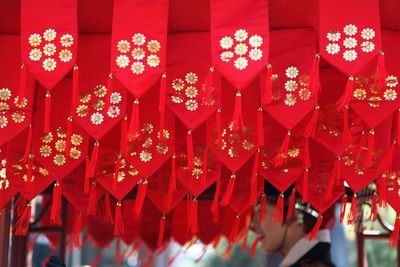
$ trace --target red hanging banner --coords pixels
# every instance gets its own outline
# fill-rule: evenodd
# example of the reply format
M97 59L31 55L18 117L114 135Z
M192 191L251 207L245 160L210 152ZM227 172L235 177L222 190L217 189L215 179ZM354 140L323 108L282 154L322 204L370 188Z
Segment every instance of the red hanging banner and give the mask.
M77 33L78 29L77 24L77 0L27 0L21 2L21 48L22 62L26 65L27 69L32 75L36 79L49 91L71 70L76 61L78 37Z
M268 7L268 1L261 0L245 1L213 0L211 3L211 40L212 60L214 65L221 73L236 89L241 90L245 89L259 74L266 66L268 61L269 45L269 30Z
M168 0L159 0L150 2L145 0L118 0L114 2L114 7L111 56L111 71L121 82L135 97L139 98L157 82L165 71L166 57L166 49L168 18Z

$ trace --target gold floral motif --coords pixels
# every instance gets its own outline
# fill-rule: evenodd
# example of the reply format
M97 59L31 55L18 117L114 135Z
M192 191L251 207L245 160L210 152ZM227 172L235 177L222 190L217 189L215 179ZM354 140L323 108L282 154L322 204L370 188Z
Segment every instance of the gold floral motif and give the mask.
M161 44L156 40L150 40L147 45L147 48L150 53L155 53L159 52L161 48Z
M200 179L203 173L202 169L200 168L193 168L192 172L192 176L196 179Z
M306 88L303 88L299 90L298 94L300 99L304 101L306 101L310 99L311 97L311 92L310 90Z
M368 100L370 101L368 102L371 107L375 108L379 107L382 100L381 97L377 96L371 96Z
M42 157L49 157L51 155L52 151L51 147L48 145L42 145L39 150L40 153Z
M0 100L5 101L9 100L11 96L11 93L10 89L6 88L1 88L0 91Z
M60 138L66 138L66 132L64 128L60 126L59 126L56 131L57 136Z
M39 174L41 174L43 176L48 176L49 174L48 170L42 167L39 167L38 170Z
M170 134L168 130L167 129L163 129L162 131L162 135L160 131L157 132L157 138L160 140L169 140L170 138Z
M14 103L17 108L25 108L27 106L28 102L27 98L24 97L21 102L20 100L19 102L19 98L17 95L14 100Z
M185 86L185 84L183 80L178 78L174 79L172 83L172 87L175 91L179 91L183 90L183 89Z
M152 146L153 142L153 141L151 137L147 137L143 142L142 147L144 148L148 148Z
M244 140L242 143L242 145L244 149L244 150L249 151L253 149L255 145L254 144L254 143L248 140Z
M3 116L0 116L0 128L3 128L7 126L8 125L8 121L7 117Z
M57 140L55 143L55 149L59 152L64 152L66 148L66 141L64 140Z
M288 150L288 156L292 158L294 158L298 157L300 153L300 149L298 148L292 148Z
M156 149L157 153L165 155L166 153L167 155L168 150L168 146L164 143L159 143L158 145L157 143Z
M185 81L189 84L193 85L197 83L198 79L198 78L197 74L193 72L190 72L186 74L185 77Z
M89 102L91 98L91 94L89 93L87 93L81 96L80 97L80 102L83 103L87 103Z
M87 105L80 105L76 108L76 112L79 117L84 117L88 115L89 113L89 109Z
M103 85L97 85L94 89L94 95L97 97L101 98L105 97L105 96L107 93L107 88Z
M149 162L152 158L152 153L148 151L144 150L142 151L141 151L139 156L141 161L144 162Z
M293 106L295 105L297 101L293 94L289 93L291 94L286 94L286 99L284 101L285 105L289 106Z
M53 161L55 165L60 166L64 165L66 163L66 159L64 155L62 154L56 154L54 157Z
M148 134L152 134L153 132L154 126L150 123L145 123L142 128L141 131L142 129L142 133Z
M355 91L354 89L353 97L358 100L364 100L366 97L366 91L364 89L358 88Z
M194 166L198 167L202 166L203 162L202 163L202 158L199 156L195 156L194 159Z
M198 91L197 88L196 88L193 86L188 86L185 90L185 95L189 98L194 98L198 95Z
M102 100L100 99L96 101L93 104L93 109L97 111L101 111L103 110L105 106L105 102Z
M13 121L16 123L20 123L24 122L25 118L25 114L24 112L16 111L17 112L13 112L11 116Z
M51 143L53 139L53 134L50 132L41 137L43 143Z
M71 143L76 146L78 146L82 143L83 139L83 137L81 135L77 134L72 134L71 139Z
M190 99L186 101L185 104L185 108L190 111L193 111L197 110L198 106L198 102L192 99Z
M8 104L4 102L0 102L0 112L4 112L8 110L9 110L9 105Z
M389 101L393 101L397 99L397 92L393 89L386 89L384 93L384 96L385 100Z
M240 154L237 148L234 147L230 147L228 150L228 155L232 158L236 158L240 156Z

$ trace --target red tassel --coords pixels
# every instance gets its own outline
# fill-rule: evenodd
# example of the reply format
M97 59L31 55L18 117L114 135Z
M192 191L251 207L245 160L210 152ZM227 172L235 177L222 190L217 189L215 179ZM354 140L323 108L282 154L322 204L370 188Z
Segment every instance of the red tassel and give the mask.
M375 83L378 87L378 88L382 89L386 87L386 78L388 75L385 64L384 52L382 51L380 51L377 63L376 78Z
M351 140L351 135L349 127L349 115L348 117L349 107L347 103L344 107L343 112L343 128L342 137L343 141L347 142Z
M255 155L252 171L252 174L250 180L251 189L249 202L251 205L255 205L257 200L257 174L259 163L259 156L260 152L258 149Z
M32 124L29 124L28 132L28 136L27 139L24 153L24 157L23 161L25 164L28 160L30 155L32 140Z
M357 223L358 217L358 211L357 200L357 196L355 193L352 198L352 200L350 210L348 214L347 220L347 224L350 225L354 223Z
M370 221L375 221L377 218L377 196L375 191L372 197L371 206L371 210L369 218Z
M28 202L25 207L23 211L19 217L15 225L15 235L20 236L25 236L27 233L30 225L31 213L31 204L32 203Z
M231 199L233 192L235 184L236 177L235 174L232 174L229 180L227 188L224 194L220 203L221 206L224 207L228 205Z
M275 208L273 213L271 217L274 222L281 224L283 224L284 214L284 195L282 192L279 197Z
M61 225L62 223L60 214L61 210L61 200L62 202L61 195L61 185L56 181L54 185L53 192L52 200L52 204L50 218L50 223L56 225Z
M104 110L107 112L109 110L110 104L110 95L113 90L113 74L111 73L110 72L108 77L107 84L107 89L105 97L105 101Z
M73 225L73 243L77 248L81 248L82 245L81 241L80 236L82 229L82 213L79 213L76 217L76 218Z
M222 113L221 108L218 108L216 114L216 122L217 140L218 148L222 149L221 148L223 147L222 134L222 126L221 111Z
M136 197L134 211L136 215L139 215L141 212L142 208L146 195L147 191L148 181L146 180L140 180L138 184L137 196Z
M66 143L65 156L69 156L71 145L72 127L72 116L70 116L67 118L66 135Z
M97 198L97 185L96 181L93 181L92 183L90 192L89 197L86 213L88 215L95 215L99 214L99 210Z
M189 228L192 234L196 234L199 232L198 221L198 202L197 198L194 197L191 202L190 208L189 219Z
M313 228L307 236L307 239L310 240L310 241L314 239L318 232L321 226L323 219L323 217L324 216L320 215L317 220Z
M320 108L317 104L311 116L310 120L303 131L304 136L307 137L314 137L316 129L319 116Z
M264 94L262 98L262 105L264 106L269 104L272 103L273 98L272 87L272 65L268 64L267 67L266 75L265 80Z
M211 208L211 211L213 215L213 221L215 224L219 223L219 197L220 193L221 185L220 179L219 178L216 182L216 187L215 191Z
M319 70L320 62L320 55L318 54L316 54L314 58L312 66L308 84L308 88L311 92L312 96L317 96L317 95L320 90Z
M240 225L240 215L238 214L235 219L232 226L230 233L228 238L229 244L233 244L235 241L236 240Z
M343 222L345 216L347 203L347 195L345 194L342 198L340 209L340 223L344 223Z
M113 219L111 209L111 205L110 194L108 192L105 194L104 207L104 221L111 224L114 222Z
M291 136L291 132L289 130L283 141L279 149L277 154L273 159L274 166L277 167L282 166L282 165L287 163L288 146L290 141Z
M288 207L287 213L286 220L289 220L292 216L293 210L295 205L296 195L296 191L294 187L291 193L290 200Z
M193 145L192 132L190 129L187 133L186 137L187 141L187 167L190 169L188 170L193 170L194 166L194 156Z
M203 159L202 170L202 174L200 178L200 183L201 185L205 185L206 184L208 168L208 151L209 150L205 149L203 151Z
M129 127L129 132L128 134L129 138L134 139L138 139L140 136L140 130L139 111L139 100L137 99L135 99L132 106L131 119Z
M118 201L116 205L114 224L114 230L113 232L114 236L118 236L124 234L125 232L124 224L122 214L122 202L120 201Z
M85 169L84 186L84 194L88 194L90 189L89 190L90 178L89 176L90 172L90 163L88 155L86 158L85 165Z
M29 154L28 164L27 173L27 177L26 186L27 192L32 192L33 174L33 159L34 155L33 154Z
M386 174L383 174L379 179L378 177L377 184L379 199L379 207L387 208L386 198L386 194L387 190L386 185Z
M309 138L307 137L305 137L304 150L303 166L305 169L309 169L311 166L310 152L309 147Z
M161 247L163 243L165 228L166 221L166 217L163 215L160 220L159 231L157 245L159 247Z
M391 171L392 167L392 163L394 150L394 146L396 142L395 140L389 147L388 150L383 157L376 171L377 174L387 174Z
M172 155L171 164L171 172L170 179L169 183L168 190L165 203L165 208L169 209L170 208L172 204L173 192L177 190L176 183L176 155L174 154Z
M389 247L390 247L394 248L398 246L398 241L400 226L400 217L398 214L397 216L394 225L394 227L391 234L390 238Z
M257 246L259 242L263 239L263 236L259 236L257 237L256 237L253 241L251 245L251 248L250 253L252 257L255 257L257 253Z
M309 200L309 169L305 168L303 174L303 194L302 199L303 203L307 203Z
M160 81L160 91L159 104L160 120L160 124L159 129L160 127L160 132L163 132L164 127L165 123L165 109L166 85L166 73L163 73L163 74ZM162 134L161 136L163 136Z
M206 105L211 105L212 101L213 80L214 68L212 65L209 70L203 84L204 95L202 101L203 104Z
M375 145L374 130L370 130L369 135L368 133L367 146L368 148L365 160L364 161L364 167L368 168L370 167L372 163L373 155L375 149Z
M262 192L261 203L259 218L258 217L259 221L259 222L263 222L265 220L266 216L266 195L267 194L263 193Z
M45 97L45 101L44 118L44 126L43 130L45 134L46 133L50 132L50 123L51 105L51 95L50 91L47 91Z
M243 236L242 244L241 248L243 252L246 252L247 248L248 236L249 231L247 228Z
M28 203L28 201L21 195L19 195L18 199L15 201L13 209L17 217L21 217L24 212Z
M345 90L343 94L340 98L336 103L337 107L338 112L339 111L343 110L345 106L349 104L349 103L352 99L352 96L354 88L354 77L352 76L350 76L346 84Z
M95 173L97 163L98 159L99 149L99 145L100 145L98 140L96 140L93 147L90 161L89 166L88 174L89 178L93 178Z
M332 172L328 179L327 186L325 191L324 198L325 201L331 199L333 195L333 190L335 185L339 185L341 178L341 159L338 155L335 160Z
M263 108L261 107L259 107L257 114L257 128L258 132L257 137L258 137L257 142L258 147L260 147L264 146L264 133L263 116Z
M127 122L127 117L126 114L122 120L121 124L121 128L120 147L120 153L123 157L127 157L127 148L128 146L127 133L128 135L127 130L128 127Z
M21 67L19 83L18 101L18 104L21 105L23 100L25 96L26 88L26 79L27 69L24 63L22 63Z
M241 93L238 91L236 94L235 102L235 106L233 116L231 121L233 129L235 132L240 129L244 127L243 117L242 108L242 104Z
M119 182L118 180L119 176L120 168L121 164L121 160L122 156L119 154L116 162L114 171L113 176L112 188L115 189L116 189Z
M75 65L73 68L73 73L72 98L72 105L71 109L77 106L78 105L79 97L79 71L78 66Z

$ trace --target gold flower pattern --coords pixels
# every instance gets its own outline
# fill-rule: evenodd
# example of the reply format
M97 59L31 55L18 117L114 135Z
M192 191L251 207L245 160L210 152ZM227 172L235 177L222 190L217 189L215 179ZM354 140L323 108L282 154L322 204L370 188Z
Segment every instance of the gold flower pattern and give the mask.
M4 129L11 123L20 124L26 121L27 112L26 108L28 104L28 100L24 97L20 102L18 96L13 98L12 91L8 88L0 88L0 129Z
M226 152L229 157L234 158L240 157L240 155L244 152L250 151L255 148L255 144L256 145L254 132L252 128L248 126L244 127L238 131L234 132L233 129L233 125L229 125L229 127L222 129L222 142L220 145L216 139L214 145L216 148L224 152Z

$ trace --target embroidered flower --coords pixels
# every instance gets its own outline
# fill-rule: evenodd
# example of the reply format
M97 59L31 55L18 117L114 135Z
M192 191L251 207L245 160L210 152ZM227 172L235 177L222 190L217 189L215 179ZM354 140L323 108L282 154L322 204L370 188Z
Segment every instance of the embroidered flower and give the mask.
M61 36L60 41L61 45L64 47L71 47L73 43L74 39L72 35L70 34L65 34Z
M87 93L85 94L81 96L80 95L80 100L78 100L82 103L87 103L89 102L91 98L91 94L89 93Z
M116 59L116 63L119 68L124 68L128 66L130 62L129 57L125 55L119 55Z
M147 64L151 67L155 67L159 66L160 62L160 60L158 56L156 55L149 55L147 58Z
M338 44L334 43L331 43L327 45L326 48L327 53L333 55L339 53L340 49L340 46Z
M298 148L292 148L288 150L288 156L292 158L294 158L298 157L300 153L300 149Z
M144 34L140 33L137 33L132 36L132 41L135 45L140 46L141 46L146 42L146 38Z
M125 54L126 53L130 50L130 43L126 40L120 40L117 44L117 50L121 53Z
M243 139L242 145L243 149L247 151L249 151L253 149L255 145L254 144L254 143L246 139L244 141Z
M56 31L53 29L47 29L43 34L43 38L47 41L49 42L54 40L56 37Z
M57 128L56 133L59 138L66 138L66 129L60 126L60 127Z
M169 140L170 138L170 134L168 130L167 129L163 129L162 131L162 135L160 130L159 132L158 130L157 135L157 137L160 141L161 139L161 134L162 136L162 140Z
M198 91L197 88L196 88L193 86L188 86L185 90L185 95L189 98L194 98L198 95Z
M250 50L249 55L250 59L254 60L252 61L257 61L261 59L263 55L262 52L262 50L257 48L254 48Z
M366 28L361 31L361 37L366 40L370 40L374 38L375 36L375 31L373 29L369 28Z
M366 91L364 89L358 88L356 89L355 89L353 93L353 97L358 100L364 100L366 97Z
M7 88L1 88L0 91L0 100L6 101L10 99L11 95L11 91Z
M161 48L161 44L156 40L150 40L147 45L147 48L150 53L155 53L159 52Z
M28 39L29 44L34 47L36 47L40 45L42 41L42 37L38 34L34 33L36 34L31 34Z
M248 37L248 35L247 31L243 29L240 29L236 31L234 35L236 41L241 42L245 41Z
M8 120L6 116L0 116L0 128L3 128L7 126L8 122ZM3 111L2 113L4 113Z
M71 137L71 143L76 146L79 146L83 141L83 137L81 135L77 134L73 134Z
M9 105L5 102L0 102L0 112L3 112L9 109Z
M100 99L96 101L93 104L93 109L97 111L102 111L104 109L105 103L103 100Z
M48 157L50 156L52 152L52 148L48 145L42 145L39 150L41 156L44 157Z
M191 100L187 100L185 103L185 106L187 110L192 111L197 110L198 106L198 105L197 101L193 100L194 99L189 99Z
M375 50L375 44L373 42L369 41L366 41L361 44L361 49L362 51L367 53L371 52Z
M54 164L58 166L61 166L65 164L66 163L66 159L64 155L62 154L56 154L53 159Z
M201 168L193 168L192 172L192 176L196 179L200 179L202 175L203 172Z
M55 149L59 152L64 152L66 148L66 141L64 140L57 140L55 144Z
M107 112L107 115L111 118L115 118L119 116L120 114L120 110L118 106L110 106Z
M303 88L298 91L298 95L301 100L306 101L310 99L311 97L311 92L310 90L306 88Z
M345 26L344 29L344 33L349 36L352 36L356 34L358 29L357 28L356 26L352 24L349 24Z
M143 73L145 68L144 64L141 62L134 62L131 66L131 71L135 74L139 75Z
M286 90L286 91L291 92L295 91L297 89L298 85L296 81L294 80L289 80L287 81L286 81L284 86Z
M344 50L343 57L346 61L354 61L357 57L357 52L354 50L346 50L345 52Z
M20 123L24 122L25 118L25 114L23 112L17 111L15 112L13 112L11 116L12 120L16 123Z
M396 100L397 96L397 92L393 89L387 89L386 91L385 89L384 96L385 100L389 101L393 101Z
M142 60L145 56L145 51L141 48L137 47L132 50L132 55L133 59L138 60Z
M285 98L284 103L288 106L293 106L295 105L297 101L293 94L289 93L291 94L286 94L286 100Z
M380 106L382 100L381 97L377 96L371 96L370 98L369 96L368 103L371 107L376 108Z
M227 52L222 52L220 55L221 60L224 62L228 62L234 57L234 53L230 51L225 51Z
M149 162L152 158L152 153L148 151L144 150L142 151L141 151L139 156L141 161L144 162Z
M27 106L28 102L27 98L25 97L21 100L23 101L19 101L19 96L16 96L14 100L14 105L18 108L25 108Z
M79 159L81 155L81 151L79 150L75 147L74 147L70 149L70 153L69 154L71 158L75 159Z
M261 46L263 42L263 38L261 36L257 35L254 35L249 38L249 43L251 47L257 48Z
M53 134L50 132L46 134L41 137L43 143L51 143L53 139Z
M338 31L331 31L327 33L327 39L332 42L336 42L340 40L341 36L340 32Z
M296 78L298 76L299 72L298 68L293 66L291 66L286 69L286 74L287 78L292 79Z
M239 43L235 46L235 49L234 50L236 54L241 56L247 53L248 49L247 45L243 43Z
M171 96L171 101L174 103L178 104L183 103L184 99L183 101L183 97L180 93L179 95L175 95Z
M248 60L244 57L238 57L234 62L234 64L235 68L239 70L243 70L243 69L247 68L248 64Z
M97 112L96 112L92 114L91 117L91 121L94 125L98 125L102 123L104 119L104 117L101 113Z
M39 61L41 59L42 55L42 53L40 49L35 48L31 50L29 56L30 60L35 61Z
M172 84L172 88L176 91L180 91L184 88L185 84L183 80L178 78L177 78L173 80Z
M43 67L45 71L53 71L56 67L56 61L52 58L46 58L43 62Z
M56 50L56 46L52 43L47 43L49 44L45 44L43 48L43 53L47 56L53 56L55 54Z
M226 36L220 39L220 44L221 48L226 49L228 49L232 47L233 45L233 39L230 37Z
M396 87L398 84L398 79L397 77L393 75L388 75L390 76L387 76L385 80L386 82L386 86L390 87L391 88ZM0 91L1 92L1 89ZM0 97L1 99L1 96ZM1 93L0 94L1 95Z
M110 103L113 104L118 104L122 101L122 97L120 93L118 92L112 92L110 95Z
M102 98L106 96L107 92L107 88L103 85L97 85L94 89L94 95L100 98Z
M228 154L231 158L235 158L240 156L240 154L237 148L233 147L230 147L228 150Z
M357 45L357 40L355 38L351 37L348 37L344 39L343 44L345 47L350 49L356 47Z
M186 74L185 77L185 81L190 84L194 84L197 83L198 79L198 77L196 73L190 72Z
M76 112L79 117L84 117L88 115L89 111L89 109L87 105L80 105L76 108Z
M150 123L145 123L142 128L142 130L141 128L142 133L148 134L152 134L154 129L154 126Z
M69 62L72 58L72 53L71 51L67 49L64 49L60 51L59 54L60 61L65 62Z

